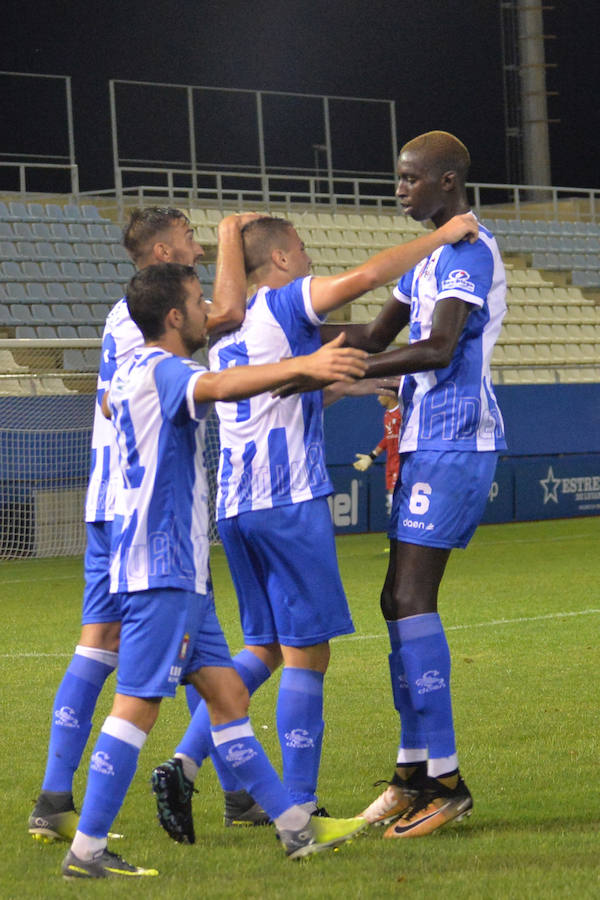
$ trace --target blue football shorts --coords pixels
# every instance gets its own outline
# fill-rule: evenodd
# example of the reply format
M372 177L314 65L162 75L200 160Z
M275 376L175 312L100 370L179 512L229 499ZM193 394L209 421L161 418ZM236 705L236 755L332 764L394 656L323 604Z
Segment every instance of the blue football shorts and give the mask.
M326 497L269 509L251 511L218 522L218 529L227 557L238 599L243 634L247 645L263 645L275 642L292 647L313 646L339 635L353 633L354 628L338 569L332 521Z
M121 620L121 611L120 596L109 592L110 580L109 569L111 538L113 521L86 522L86 547L84 557L84 574L85 584L83 597L82 624L94 624Z
M122 609L122 622L117 679L117 692L130 696L145 697L173 697L180 681L184 676L205 666L232 667L230 652L215 611L212 593L204 594L169 588L120 594Z
M467 546L483 516L496 467L498 453L491 451L434 451L424 450L401 454L400 471L394 493L389 531L390 539L409 543L442 548L463 548Z

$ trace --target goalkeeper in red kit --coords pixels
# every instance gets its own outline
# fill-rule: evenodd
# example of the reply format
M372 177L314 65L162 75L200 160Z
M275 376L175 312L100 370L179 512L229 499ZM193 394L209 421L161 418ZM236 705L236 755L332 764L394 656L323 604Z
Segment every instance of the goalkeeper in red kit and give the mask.
M353 464L354 468L363 472L367 470L381 453L386 452L385 480L386 484L386 509L388 516L391 511L392 497L399 470L399 431L402 418L397 396L379 395L377 400L386 410L383 417L384 434L381 440L369 454L357 453L356 460Z

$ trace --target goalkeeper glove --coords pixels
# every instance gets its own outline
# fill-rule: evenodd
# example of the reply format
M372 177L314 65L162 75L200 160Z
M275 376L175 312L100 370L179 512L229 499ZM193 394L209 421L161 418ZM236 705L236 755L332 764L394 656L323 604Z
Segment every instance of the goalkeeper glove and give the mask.
M367 470L373 463L375 457L371 454L356 453L356 460L353 464L353 467L357 470L363 472Z

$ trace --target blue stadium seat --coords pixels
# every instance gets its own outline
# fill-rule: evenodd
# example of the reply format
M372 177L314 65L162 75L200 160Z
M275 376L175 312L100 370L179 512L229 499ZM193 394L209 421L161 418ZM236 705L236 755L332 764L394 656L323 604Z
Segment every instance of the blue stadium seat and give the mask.
M106 237L105 226L100 223L90 223L85 226L87 233L88 240L98 241L102 242L106 241Z
M124 296L124 286L123 286L116 282L107 282L105 286L106 291L107 295L115 302Z
M95 338L99 337L97 329L94 325L88 325L81 325L77 326L78 336L82 338Z
M98 262L98 268L99 276L104 280L112 281L116 281L118 278L116 263L112 262Z
M19 263L12 260L5 260L0 263L0 279L7 281L19 281L22 277L22 271Z
M64 283L60 282L47 283L47 290L49 295L53 301L64 302L68 302L70 298L67 295Z
M30 218L25 204L17 201L9 201L9 211L12 218L20 221Z
M95 301L104 301L106 297L104 286L96 282L90 282L85 285L86 292L89 299Z
M59 338L66 339L73 339L78 337L77 328L73 325L63 324L57 326L57 333Z
M71 311L74 320L80 324L96 324L96 321L91 311L91 306L87 304L79 302L75 302L71 304Z
M25 289L28 299L33 302L49 302L51 298L49 296L47 292L46 286L43 282L39 282L29 282L25 283Z
M52 235L50 225L46 222L33 222L31 226L32 233L34 240L52 240Z
M55 246L56 256L61 259L75 259L75 253L73 244L67 242L59 241L55 242Z
M8 282L4 285L8 299L13 302L26 302L27 298L25 287L21 281L17 281L15 282Z
M94 251L96 245L78 242L73 244L74 257L79 260L92 260L95 258Z
M58 331L56 326L49 324L36 326L36 333L38 338L53 339L59 338Z
M89 235L86 226L81 222L74 223L71 223L67 225L70 240L87 243L93 240Z
M83 219L94 221L104 221L104 220L96 206L87 204L89 205L82 205L81 210L81 215Z
M122 230L119 226L115 224L110 223L103 225L104 229L107 239L115 241L121 243L122 239Z
M78 279L88 282L96 282L99 277L98 265L93 262L89 262L85 261L78 264Z
M54 241L64 241L68 242L71 241L71 236L69 233L67 226L65 222L52 222L49 226L50 233Z
M34 239L34 235L32 230L32 226L29 222L15 221L13 224L13 234L17 239L30 241Z
M134 265L130 262L123 262L117 264L117 272L118 278L128 282L134 275L136 270Z
M37 202L28 202L27 205L27 210L29 218L36 220L42 220L46 219L47 215L45 207L41 203Z
M85 300L86 296L85 290L84 286L82 282L68 282L65 286L66 292L68 297L72 300L81 301Z
M65 205L63 209L65 220L72 222L80 222L84 217L82 211L78 205L69 203Z
M62 275L57 262L52 260L45 260L41 262L41 270L45 281L53 280L61 280L63 276Z
M34 324L32 320L31 309L28 304L11 304L9 308L12 316L16 324Z
M66 371L89 371L90 367L84 356L83 350L69 348L64 350L63 355L63 366ZM80 336L76 334L77 337Z
M71 306L66 303L52 303L52 309L55 320L67 324L75 323L76 321L73 316ZM76 334L72 336L77 336Z
M19 325L16 329L16 338L23 339L37 339L37 334L34 326L23 325Z
M11 224L8 222L0 220L0 239L13 240L14 236L13 230Z
M111 259L111 258L117 261L121 261L130 262L130 258L122 244L118 243L113 243L109 245L105 245L109 247L109 253L107 258Z
M46 204L46 209L48 217L54 220L61 221L66 221L69 217L67 216L63 207L57 204L51 203Z
M92 303L91 306L91 311L93 316L96 321L104 323L109 312L111 307L110 304L102 303Z
M75 281L82 281L79 265L73 261L62 261L59 266L62 277L66 280Z
M4 241L0 241L0 260L5 260L3 259L14 261L18 255L15 243L11 241L6 241L2 240Z
M45 280L44 276L41 270L40 264L38 262L31 260L24 260L20 263L24 278L30 281L41 281Z
M46 323L53 323L52 307L50 305L42 303L32 303L30 307L32 321Z
M57 256L56 246L53 243L45 241L42 241L34 243L34 255L36 259L43 260L56 260Z
M16 247L18 256L22 259L38 259L41 257L36 252L36 248L35 244L29 241L16 241Z
M94 259L96 261L110 261L112 258L110 250L110 245L104 242L98 242L88 245L90 249L90 259Z

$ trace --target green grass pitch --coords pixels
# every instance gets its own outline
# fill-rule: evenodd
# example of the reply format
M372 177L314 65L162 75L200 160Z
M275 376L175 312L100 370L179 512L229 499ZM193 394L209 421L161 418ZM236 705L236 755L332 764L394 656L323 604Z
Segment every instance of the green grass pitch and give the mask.
M163 704L161 717L142 752L138 772L114 828L127 836L112 847L133 863L158 868L161 877L134 882L65 883L58 873L66 845L38 845L27 834L27 819L42 779L52 699L79 633L82 564L80 559L3 561L0 565L2 623L0 656L2 676L0 898L5 899L68 897L233 898L278 900L302 898L600 898L599 686L600 584L598 573L600 518L480 527L469 548L451 556L439 603L453 656L453 697L461 768L474 797L474 812L469 820L422 839L385 841L377 828L340 849L297 864L286 860L270 828L225 829L222 824L222 796L210 762L199 774L194 802L197 843L192 848L172 843L158 826L148 780L152 767L170 755L188 719L183 695ZM334 816L355 815L377 794L372 782L392 775L398 732L389 683L387 634L379 612L379 590L387 563L384 535L356 535L338 539L340 567L354 616L356 635L335 640L326 685L326 725L319 798ZM211 553L218 608L233 653L242 646L234 596L221 547ZM276 765L279 759L274 716L276 676L254 698L250 709L256 732ZM112 678L99 703L94 731L75 784L76 801L81 802L89 754L98 727L108 710L114 685Z

